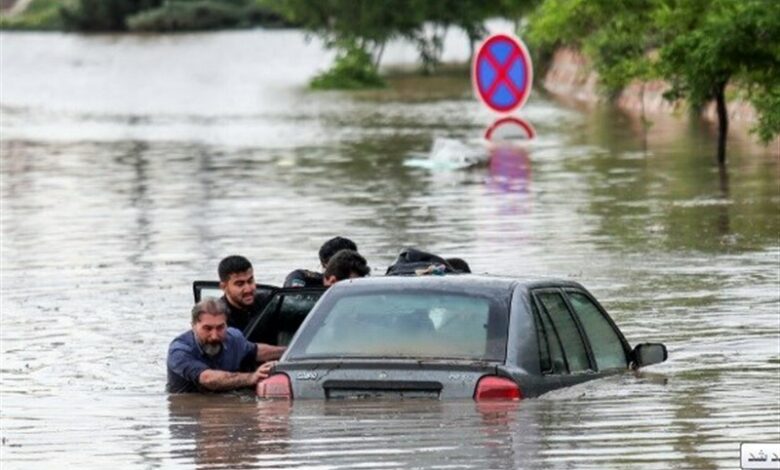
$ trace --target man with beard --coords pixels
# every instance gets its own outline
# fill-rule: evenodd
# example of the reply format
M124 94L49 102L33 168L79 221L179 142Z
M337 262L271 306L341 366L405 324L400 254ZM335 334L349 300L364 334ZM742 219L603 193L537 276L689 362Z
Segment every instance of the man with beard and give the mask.
M254 386L261 380L267 377L276 360L283 354L285 347L251 343L245 339L240 331L227 325L227 309L225 303L215 298L206 298L197 303L192 310L192 329L176 337L170 344L167 361L167 372L168 378L167 389L169 393L187 393L203 391L225 391Z
M243 331L252 317L259 313L262 302L256 295L256 287L252 265L247 258L237 255L233 255L225 258L219 263L218 270L220 281L220 287L225 295L221 298L226 305L228 312L227 322L229 326Z

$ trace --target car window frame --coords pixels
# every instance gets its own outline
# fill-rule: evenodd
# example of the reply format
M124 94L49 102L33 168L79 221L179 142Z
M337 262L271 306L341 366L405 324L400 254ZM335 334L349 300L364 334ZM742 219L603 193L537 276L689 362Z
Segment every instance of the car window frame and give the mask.
M541 371L543 375L566 375L573 376L598 372L598 369L590 342L578 315L574 310L566 294L565 288L558 286L554 287L547 287L537 288L530 290L530 294L541 314L547 315L549 322L553 329L561 348L567 372L563 374L552 372ZM564 304L577 329L580 338L583 344L588 362L588 368L577 372L572 372L569 363L566 347L562 341L550 314L537 294L552 293L560 295L564 299ZM545 337L549 349L549 340ZM541 369L541 354L540 357L540 371Z
M269 298L265 306L261 312L254 317L243 331L244 337L249 338L254 330L262 323L268 321L272 315L278 315L284 303L284 297L297 294L304 294L319 293L319 297L312 307L306 314L306 318L310 314L314 307L322 296L324 295L328 288L326 287L314 286L316 287L297 287L277 288ZM301 327L299 326L297 330L293 333L293 337ZM270 344L276 344L275 342Z
M589 292L583 289L571 287L565 287L561 289L564 294L563 296L569 310L574 313L577 322L581 329L581 333L587 338L588 348L593 356L593 361L596 368L595 370L600 372L590 345L590 339L587 335L576 310L568 297L569 293L575 293L583 295L591 301L598 311L607 322L615 333L621 342L625 357L627 366L630 365L631 348L629 343L607 311L603 307Z
M544 308L540 300L531 294L532 306L532 314L535 323L537 335L541 331L544 336L544 341L547 351L547 356L550 363L548 368L543 368L541 350L542 344L537 336L537 344L539 348L539 361L540 372L544 375L564 375L555 371L553 365L551 348L550 344L551 342L543 320L541 316L544 314L552 330L551 333L554 337L559 348L563 359L565 370L565 375L570 374L570 370L567 357L561 345L560 337L554 324L550 318L548 312Z

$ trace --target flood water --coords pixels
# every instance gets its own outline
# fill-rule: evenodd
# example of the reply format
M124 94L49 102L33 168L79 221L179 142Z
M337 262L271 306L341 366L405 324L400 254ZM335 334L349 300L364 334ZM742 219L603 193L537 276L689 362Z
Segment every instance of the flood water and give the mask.
M387 90L353 93L306 91L305 82L332 57L297 31L261 31L161 36L89 36L5 33L1 34L2 313L0 323L0 409L2 468L200 467L205 468L738 468L740 442L780 440L780 168L777 155L732 134L727 172L714 165L714 135L708 125L658 117L645 133L639 120L604 107L578 108L535 90L522 114L539 132L523 171L509 173L484 165L468 169L410 164L442 138L473 142L494 119L473 98L466 73L429 77L396 74ZM258 281L278 285L292 268L316 268L319 244L336 233L352 237L379 275L404 245L467 259L475 272L556 276L583 282L606 307L631 342L659 341L669 346L667 363L512 404L477 405L473 402L258 402L249 394L171 397L164 393L166 349L171 338L187 329L193 279L216 279L216 265L223 256L240 252L253 260ZM412 63L414 49L397 43L387 52L387 64ZM447 59L466 59L466 41L452 36L447 45Z

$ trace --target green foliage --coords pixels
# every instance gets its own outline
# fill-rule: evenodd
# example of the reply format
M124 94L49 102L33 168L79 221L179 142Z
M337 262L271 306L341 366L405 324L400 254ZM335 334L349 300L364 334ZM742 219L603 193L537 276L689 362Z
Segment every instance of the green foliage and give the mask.
M672 85L669 95L672 99L685 98L697 107L713 99L730 83L740 85L750 90L760 116L757 132L766 141L779 132L780 108L766 105L777 101L778 88L780 84L780 3L757 0L681 0L675 10L664 9L659 12L657 22L666 35L667 42L660 50L659 68Z
M208 30L222 28L249 27L257 24L276 26L285 25L280 15L272 11L268 0L69 0L60 7L60 13L64 26L68 29L80 31L122 31L126 30L147 31Z
M658 19L667 39L660 51L659 67L665 77L670 80L673 86L668 95L672 98L686 97L697 108L713 98L717 89L721 89L744 67L746 60L752 62L757 58L750 52L756 52L763 47L752 43L759 39L755 36L758 31L746 24L740 24L746 20L742 14L749 2L687 0L681 2L674 12L666 9L659 12ZM703 12L700 8L703 2L707 4Z
M313 89L359 89L385 87L385 83L378 73L370 55L354 43L341 46L341 50L331 68L315 77L310 84Z
M592 61L606 90L613 93L636 79L663 78L671 84L667 99L685 99L696 108L717 97L723 103L726 85L733 84L748 90L759 114L758 134L766 140L779 133L780 109L777 105L780 76L780 2L765 0L546 0L531 16L527 38L537 52L548 53L561 45L580 48ZM720 131L725 132L728 126L722 123Z
M169 0L160 7L143 11L127 18L127 28L134 31L183 31L206 30L245 27L258 23L268 24L281 22L281 18L267 9L255 3L249 3L237 1L197 0Z
M753 93L751 101L758 113L758 124L755 129L757 134L762 141L768 142L780 133L780 83L770 87L762 87Z
M393 0L384 2L372 0L281 0L274 6L286 19L302 26L311 33L322 38L326 46L337 49L342 60L356 56L354 51L349 51L345 48L357 48L370 57L375 76L386 44L392 38L406 38L417 46L424 69L429 72L440 64L445 36L450 27L457 27L465 31L472 43L485 34L484 20L503 11L516 13L522 6L534 4L537 0L504 0L500 2L485 2L478 0Z
M60 18L59 9L60 2L57 0L33 0L24 12L15 16L4 16L0 17L0 29L37 30L57 30L62 28L62 23Z
M441 0L437 1L417 0L409 0L406 6L409 18L413 26L404 32L403 36L412 41L417 47L423 67L424 72L429 73L433 72L440 64L443 51L444 39L449 29L454 26L463 30L468 36L472 43L487 33L483 21L496 10L492 3L469 0Z
M386 44L392 37L409 35L416 26L415 20L409 13L410 0L397 0L389 3L367 0L283 0L276 3L275 9L289 21L300 25L309 32L318 36L323 40L326 46L338 50L338 55L332 69L315 78L311 86L318 89L375 87L384 85L378 74L378 67Z
M548 56L558 47L565 46L581 49L590 57L606 91L613 94L635 79L646 79L652 77L654 71L646 53L658 43L650 19L655 4L655 0L547 0L531 15L529 28L526 36L532 48L542 57Z
M388 3L368 0L281 0L274 6L286 19L321 37L327 47L345 50L354 45L372 56L373 62L377 63L386 42L396 35L403 35L415 27L415 23L408 13L408 0L400 0Z
M127 29L126 18L129 16L147 9L155 8L162 4L162 0L74 0L63 4L60 11L63 22L66 28L81 31L123 31Z

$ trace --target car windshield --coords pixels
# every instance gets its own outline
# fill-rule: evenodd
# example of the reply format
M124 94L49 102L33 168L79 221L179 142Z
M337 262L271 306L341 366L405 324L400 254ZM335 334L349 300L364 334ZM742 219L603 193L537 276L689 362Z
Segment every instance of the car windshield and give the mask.
M400 291L392 293L367 293L344 295L331 302L326 302L306 326L289 354L289 358L340 357L381 357L450 358L501 361L505 357L508 307L494 298L463 294L436 292L409 292Z

